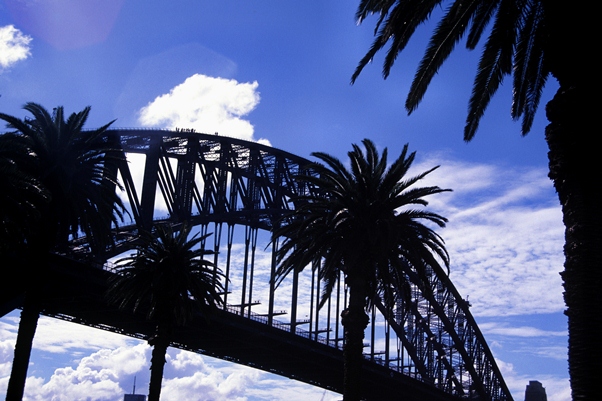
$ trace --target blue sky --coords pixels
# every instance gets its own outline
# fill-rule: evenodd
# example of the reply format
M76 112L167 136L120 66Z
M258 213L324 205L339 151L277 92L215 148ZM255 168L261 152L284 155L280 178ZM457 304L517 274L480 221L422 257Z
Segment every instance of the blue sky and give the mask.
M382 55L377 56L352 86L349 77L373 40L373 18L357 27L354 17L357 2L257 0L154 1L130 0L4 0L0 2L0 111L23 117L22 104L32 100L50 109L62 105L70 113L91 105L90 128L115 120L114 127L183 127L258 141L307 158L314 151L323 151L344 159L351 145L368 137L395 156L407 142L417 154L417 171L441 165L428 182L455 190L432 198L429 207L449 218L449 225L441 231L452 258L451 277L462 295L469 298L475 316L517 401L522 400L528 380L539 380L546 387L549 401L570 400L566 358L567 337L561 286L563 231L560 208L547 172L547 147L544 140L544 106L558 86L550 79L531 134L520 136L520 124L510 120L510 80L494 98L473 141L467 144L461 138L478 53L459 48L436 76L418 110L408 117L402 104L432 27L425 26L398 59L387 81L381 75ZM26 393L27 400L121 400L124 391L130 391L136 375L140 392L146 391L150 353L147 345L131 339L42 318L34 347ZM266 400L337 400L337 394L225 362L172 349L164 382L163 399ZM6 390L19 313L15 312L0 318L0 397Z

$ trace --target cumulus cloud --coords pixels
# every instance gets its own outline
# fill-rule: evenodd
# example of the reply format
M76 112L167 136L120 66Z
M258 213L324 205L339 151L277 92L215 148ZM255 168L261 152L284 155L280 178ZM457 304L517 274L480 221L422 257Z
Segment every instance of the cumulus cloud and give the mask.
M174 87L169 93L159 96L140 110L139 121L141 125L173 129L179 128L193 129L197 132L229 136L251 141L255 140L253 124L243 118L254 110L259 103L258 82L246 83L240 83L233 79L227 79L196 74L189 77L182 83ZM266 144L270 144L265 140L259 140Z
M13 340L0 340L0 387L2 387L2 379L8 376L10 372L11 368L14 351L14 347L15 343Z
M127 337L108 332L97 330L98 333L103 335L90 335L90 329L84 326L46 317L41 317L39 321L33 346L37 349L47 352L56 353L75 352L85 350L98 350L104 348L117 348L127 345Z
M75 365L57 369L48 379L40 377L31 376L27 379L25 391L28 400L65 400L69 399L86 400L113 401L122 399L124 392L124 386L129 384L136 373L147 369L150 351L147 344L141 343L132 347L120 347L112 350L108 349L103 349L83 358Z
M201 400L208 399L216 401L225 401L229 400L238 401L247 401L245 394L246 389L254 384L259 377L259 373L248 370L234 373L225 377L218 371L214 371L208 372L196 372L189 376L180 377L164 380L162 392L162 398L167 401L188 400Z
M274 375L240 365L236 365L185 351L170 348L168 352L163 381L161 398L167 401L174 400L184 400L244 401L251 400L260 401L321 399L328 401L341 398L335 394L288 379L279 379ZM136 394L147 394L151 348L143 341L134 346L99 350L75 361L73 365L56 369L49 378L28 376L25 392L28 400L65 400L69 399L109 401L122 401L124 393L131 393L134 377L137 378ZM0 377L0 397L6 388L10 371L2 369ZM0 352L4 349L0 341Z
M0 27L0 73L5 69L12 67L16 63L27 58L31 55L30 48L31 37L24 34L12 25Z

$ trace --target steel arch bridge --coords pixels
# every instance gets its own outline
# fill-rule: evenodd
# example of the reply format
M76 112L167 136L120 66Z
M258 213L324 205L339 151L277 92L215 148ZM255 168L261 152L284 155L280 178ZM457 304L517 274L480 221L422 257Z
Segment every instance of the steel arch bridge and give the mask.
M285 343L295 342L291 338L303 338L307 358L318 359L327 354L341 361L343 337L340 314L345 305L347 293L342 278L328 303L319 311L320 282L310 268L287 279L276 289L270 279L274 269L278 241L269 242L270 232L284 212L294 207L289 201L293 196L312 190L299 184L291 177L297 174L313 174L306 168L307 160L274 148L225 136L201 134L192 130L116 129L108 132L108 138L122 149L127 158L112 172L122 184L130 220L115 230L116 246L102 256L90 255L84 238L73 241L73 251L68 260L86 260L110 273L113 259L133 250L137 231L160 223L177 225L186 222L202 233L213 233L201 246L215 250L214 261L228 277L225 298L227 304L222 319L255 325L250 332L282 333ZM411 284L412 300L398 303L392 314L387 313L382 304L377 304L372 312L370 325L366 331L365 347L366 369L380 370L384 386L389 377L403 377L404 385L418 388L424 395L431 389L437 392L428 399L470 399L508 401L512 398L490 351L469 310L469 304L460 295L444 271L429 271L427 285ZM205 345L193 336L182 335L173 345L267 370L339 392L340 387L293 366L276 365L277 356L249 355L241 357ZM126 329L110 319L82 317L62 305L47 308L46 314L75 322L144 338L142 326Z

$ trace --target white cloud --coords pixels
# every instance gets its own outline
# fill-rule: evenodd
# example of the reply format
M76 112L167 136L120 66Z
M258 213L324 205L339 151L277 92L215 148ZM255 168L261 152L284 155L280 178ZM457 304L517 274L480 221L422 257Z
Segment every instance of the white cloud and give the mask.
M121 347L114 349L103 349L98 351L87 357L82 358L77 368L83 367L85 370L96 371L101 371L105 370L113 372L117 376L124 375L132 375L137 372L146 367L149 361L148 355L150 351L150 346L145 342L140 341L138 344L132 347Z
M308 400L325 401L338 401L342 399L341 395L330 391L319 388L309 386L297 381L289 379L285 380L273 379L269 379L261 381L261 386L255 386L247 390L247 395L253 400L261 400L269 401L273 400L292 401L304 401ZM274 398L274 394L277 394L277 398Z
M26 59L31 55L30 48L31 37L24 34L12 25L8 25L6 26L0 27L0 74L4 68L5 69L9 68L19 61Z
M176 86L168 93L160 96L141 109L139 119L141 125L173 129L179 128L194 129L196 132L229 136L252 141L254 133L253 125L243 118L256 108L260 100L257 82L247 83L240 83L233 79L227 79L196 74L189 77L182 83ZM266 140L259 140L264 143L269 144Z
M553 375L544 375L530 376L522 375L517 372L512 364L497 359L496 362L508 387L513 395L515 400L520 400L524 399L525 390L530 381L535 380L541 382L546 392L548 401L571 401L570 383L567 377L561 377Z
M124 393L123 386L130 383L133 376L142 370L147 370L150 348L144 342L132 347L120 347L113 350L103 349L81 359L75 367L68 366L63 368L56 369L50 378L28 377L25 390L26 400L65 400L69 399L115 401L122 398Z
M229 400L242 401L246 401L247 397L245 396L246 388L253 386L259 377L259 373L249 370L236 372L225 377L218 371L215 370L210 372L196 372L189 376L180 377L169 379L163 381L162 396L161 398L167 401L186 400L203 400L208 399L216 401L225 401Z
M545 169L525 168L519 170L502 166L466 163L446 158L432 158L416 167L416 171L423 171L435 165L442 166L419 185L438 185L444 188L452 188L453 192L435 195L429 199L429 209L437 212L450 219L447 228L437 231L444 237L451 259L451 279L463 297L468 297L473 307L471 312L477 316L499 316L558 312L564 309L560 273L564 262L563 252L564 234L561 211Z
M234 364L185 351L170 348L168 352L163 381L161 398L167 401L176 400L253 401L299 401L309 399L335 400L341 398L333 393L292 380L283 378L241 365ZM131 393L134 378L137 379L136 394L147 394L151 349L145 342L137 341L137 345L110 349L101 349L73 362L72 366L59 367L48 377L29 376L27 380L24 399L28 401L79 399L77 400L122 401L124 393ZM13 344L0 342L0 396L6 390ZM4 355L4 345L11 350ZM89 334L98 331L87 328Z
M42 316L39 320L33 347L39 350L54 353L59 353L72 352L86 350L98 350L104 348L116 348L126 346L128 338L114 333L99 330L95 330L101 335L90 335L90 329L85 326L59 320Z
M204 370L207 368L205 364L201 355L195 353L189 352L179 352L175 357L171 359L171 364L175 370L179 371L183 371L187 369L191 368L195 370Z
M484 323L479 324L479 327L483 333L518 337L567 337L567 331L550 331L528 326L510 327L507 325L501 325L494 322Z
M2 387L2 378L9 375L11 369L14 350L15 340L6 340L4 341L0 341L0 387Z
M568 355L568 349L566 345L562 346L552 346L532 348L530 347L525 350L521 350L522 352L531 353L535 355L535 356L553 359L561 361L567 361Z

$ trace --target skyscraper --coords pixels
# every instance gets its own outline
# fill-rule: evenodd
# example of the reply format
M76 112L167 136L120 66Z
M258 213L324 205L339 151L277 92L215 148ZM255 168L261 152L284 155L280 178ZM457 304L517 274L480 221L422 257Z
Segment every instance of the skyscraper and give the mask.
M125 394L124 397L124 401L146 401L146 397L145 395L133 394Z
M125 394L124 396L124 400L122 401L146 401L146 396L144 395L136 394L136 377L134 377L134 381L132 394Z
M529 381L529 383L526 387L525 396L525 401L547 401L547 396L544 388L540 382L536 381Z

